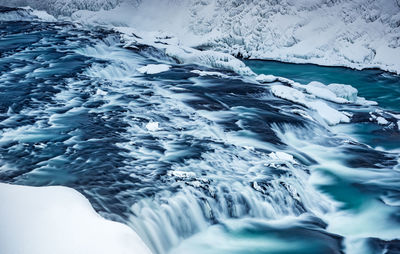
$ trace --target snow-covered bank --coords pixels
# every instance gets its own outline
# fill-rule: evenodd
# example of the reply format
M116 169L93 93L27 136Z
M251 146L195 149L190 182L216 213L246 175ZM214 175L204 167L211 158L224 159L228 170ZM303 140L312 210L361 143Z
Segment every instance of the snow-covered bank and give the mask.
M297 63L311 63L330 66L344 66L357 69L370 68L378 68L400 74L400 5L394 0L362 1L328 1L324 0L304 1L293 1L289 0L276 2L257 1L197 0L184 1L180 0L170 1L148 0L138 4L125 5L109 12L93 13L82 11L74 17L78 20L87 22L89 16L89 22L122 24L140 29L166 32L177 37L182 45L198 48L211 50L252 59L269 59Z
M205 36L205 40L196 46L204 48L211 48L219 51L254 59L270 59L296 63L312 63L331 66L345 66L358 69L362 68L375 67L394 72L400 73L400 11L399 3L394 0L365 1L361 0L345 1L328 1L324 0L302 1L231 1L225 0L217 1L209 0L197 5L191 20L191 26L194 34Z
M0 0L0 5L22 6L29 5L35 8L48 11L50 14L71 16L75 22L130 27L145 31L162 31L177 38L180 44L189 47L211 50L252 59L268 59L296 63L311 63L329 66L344 66L357 69L370 68L378 68L400 74L400 12L400 3L395 0L378 0L374 1L352 0L341 1L323 0L302 1L286 0L282 1L208 0L170 0L166 1L156 0L103 0L99 1L89 0L74 1L68 0L48 0L44 1L26 0L18 0L14 1Z
M135 232L127 226L119 223L106 220L101 217L95 212L86 198L72 189L64 187L33 187L19 186L0 183L0 239L1 253L16 254L51 254L55 253L62 254L99 254L103 253L126 254L151 254L149 250Z

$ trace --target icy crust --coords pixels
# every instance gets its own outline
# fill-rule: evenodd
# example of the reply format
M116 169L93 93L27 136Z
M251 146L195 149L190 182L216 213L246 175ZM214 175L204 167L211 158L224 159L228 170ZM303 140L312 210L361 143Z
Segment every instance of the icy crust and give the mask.
M104 219L95 212L87 199L75 190L64 187L35 187L19 186L0 183L0 239L1 253L18 254L94 254L150 254L151 252L134 231L125 225Z

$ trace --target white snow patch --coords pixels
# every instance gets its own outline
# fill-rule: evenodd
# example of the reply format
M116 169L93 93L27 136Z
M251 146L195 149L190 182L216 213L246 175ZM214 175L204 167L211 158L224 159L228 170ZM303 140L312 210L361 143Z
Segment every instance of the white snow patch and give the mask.
M106 220L96 213L86 198L75 190L64 187L35 187L19 186L0 183L0 239L1 253L36 254L86 254L90 253L103 254L151 254L150 250L133 230L127 226L120 223Z
M174 170L176 171L169 171L168 174L170 176L174 176L180 178L195 178L196 176L197 175L193 172L189 172L181 171Z
M224 78L230 77L229 76L219 72L205 71L195 70L193 70L190 72L198 75L201 76L214 76Z
M172 45L166 45L165 48L165 53L176 60L180 63L186 63L197 64L214 68L229 70L244 76L251 76L256 75L243 62L236 58L228 54L209 50L202 51L187 47Z
M103 96L105 96L109 93L105 91L100 89L97 89L96 91L96 95Z
M303 87L307 92L308 93L320 98L338 103L346 103L350 102L346 99L339 97L326 86L319 82L315 81L311 82L307 85Z
M282 161L287 161L292 163L293 164L297 164L297 162L295 161L293 156L287 153L279 151L275 152L271 152L268 156L272 159Z
M308 106L312 109L316 110L321 117L330 125L335 125L341 123L348 123L350 122L350 118L345 114L329 106L324 102L320 101L316 101L308 103Z
M269 75L261 74L256 77L256 81L260 82L261 83L270 83L274 82L278 80L278 77L277 77L273 75Z
M380 125L385 125L389 124L389 120L388 122L384 117L377 115L374 114L370 112L370 116L371 116L369 120L371 121L375 121ZM382 113L383 112L379 110L375 110L375 113L378 114Z
M137 69L140 73L147 74L155 74L164 72L168 71L171 67L170 65L164 64L149 64L147 65Z
M390 123L384 118L380 116L376 118L377 123L381 125L386 125Z
M345 99L351 102L356 102L358 99L357 94L358 96L358 90L355 88L349 85L341 84L337 84L333 83L328 85L327 88L334 93L337 97Z
M280 98L288 100L293 102L298 103L302 105L307 106L306 97L303 93L296 89L282 85L273 85L271 88L271 92L276 96Z
M159 123L157 122L150 122L146 124L146 129L148 129L150 131L156 131L160 130L159 125Z

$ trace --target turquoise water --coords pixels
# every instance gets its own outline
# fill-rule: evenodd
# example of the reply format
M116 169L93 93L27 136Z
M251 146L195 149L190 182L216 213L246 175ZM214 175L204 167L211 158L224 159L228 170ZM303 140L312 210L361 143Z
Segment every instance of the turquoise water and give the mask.
M379 103L380 106L389 110L400 111L400 76L379 70L371 69L361 71L339 67L327 67L308 64L296 64L284 63L273 61L248 60L244 62L257 74L272 74L272 75L285 77L301 83L306 84L312 81L318 81L325 84L336 83L348 84L358 89L359 93L359 96L364 97L369 100L373 100Z

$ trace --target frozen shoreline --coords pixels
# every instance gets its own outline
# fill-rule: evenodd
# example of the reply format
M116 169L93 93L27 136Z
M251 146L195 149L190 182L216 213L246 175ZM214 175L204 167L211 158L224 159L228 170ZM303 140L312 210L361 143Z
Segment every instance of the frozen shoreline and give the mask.
M51 254L55 253L64 254L83 254L87 253L106 254L112 253L119 254L135 253L142 254L150 254L151 252L134 231L126 225L104 219L96 213L87 199L77 191L70 188L57 186L47 187L36 187L20 186L0 183L0 225L0 244L2 253L35 254Z
M209 0L205 1L195 0L185 1L181 0L169 1L150 0L146 1L132 0L112 0L71 2L67 0L57 2L57 6L64 3L63 9L51 8L52 0L47 0L49 5L38 4L33 1L16 1L11 5L30 4L34 8L44 10L62 19L86 25L98 25L112 27L123 27L149 33L156 33L172 38L167 43L182 47L216 52L253 60L270 60L291 63L315 64L323 66L340 66L359 70L363 69L376 68L400 75L400 4L394 0L382 0L367 2L359 0L338 2L321 0L305 1L294 1L288 0L278 3L235 1L236 2ZM5 1L0 0L0 4L10 4Z

